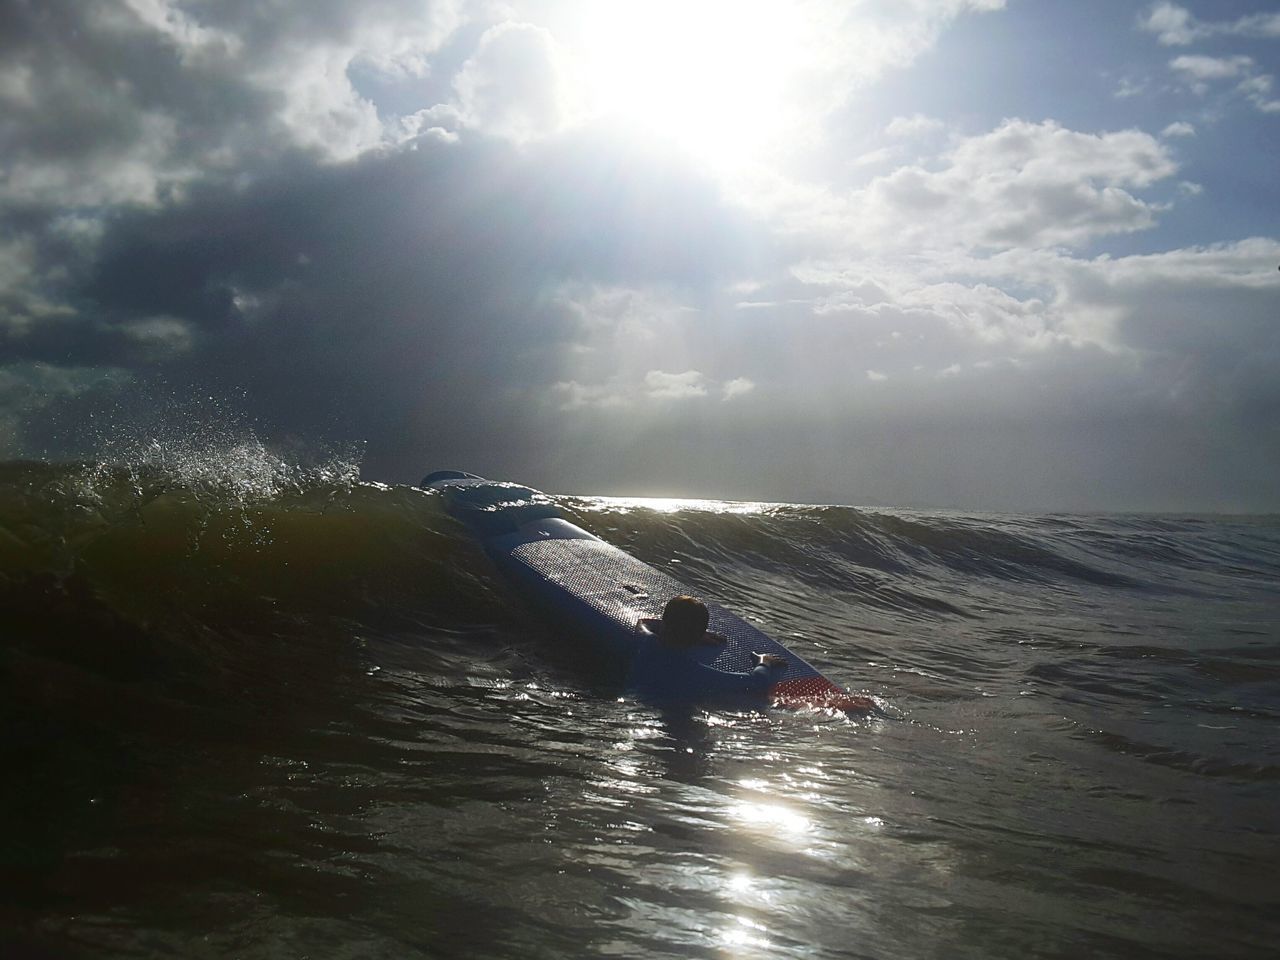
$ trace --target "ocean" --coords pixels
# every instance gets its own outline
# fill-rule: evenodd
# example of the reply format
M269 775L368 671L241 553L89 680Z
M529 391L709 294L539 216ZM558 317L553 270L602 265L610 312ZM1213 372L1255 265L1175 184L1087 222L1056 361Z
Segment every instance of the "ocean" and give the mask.
M521 604L433 493L363 481L354 462L296 463L246 442L202 453L160 450L111 463L0 463L0 884L0 955L21 957L458 958L660 957L929 958L1257 958L1275 956L1280 922L1280 516L1008 515L830 506L556 496L574 521L752 620L835 679L876 699L875 715L656 709L584 668L571 642Z

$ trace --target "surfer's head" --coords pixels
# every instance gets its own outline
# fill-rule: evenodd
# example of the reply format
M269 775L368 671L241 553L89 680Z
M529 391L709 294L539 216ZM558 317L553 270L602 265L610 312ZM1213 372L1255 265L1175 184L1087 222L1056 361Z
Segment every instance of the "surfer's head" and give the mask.
M662 617L662 640L666 645L680 647L693 646L703 642L709 622L709 613L707 607L699 600L686 594L672 598L666 605Z

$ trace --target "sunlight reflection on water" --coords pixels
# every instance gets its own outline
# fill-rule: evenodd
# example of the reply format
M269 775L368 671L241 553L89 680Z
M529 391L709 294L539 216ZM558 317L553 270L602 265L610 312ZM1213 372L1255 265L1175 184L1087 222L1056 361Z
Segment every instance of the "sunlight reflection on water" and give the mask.
M812 826L808 818L782 805L747 801L738 803L734 810L735 818L752 829L775 833L780 832L793 836L797 836L808 832Z
M683 498L617 497L593 497L573 497L591 507L601 508L620 513L626 513L636 510L644 510L662 513L675 513L683 511L698 511L721 514L735 514L746 515L768 513L780 509L783 505L767 502L729 501Z

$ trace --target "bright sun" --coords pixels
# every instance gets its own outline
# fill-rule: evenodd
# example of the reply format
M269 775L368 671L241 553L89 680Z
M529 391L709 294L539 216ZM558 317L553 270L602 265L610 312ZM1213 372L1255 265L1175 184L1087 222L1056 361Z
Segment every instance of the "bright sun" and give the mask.
M764 0L629 0L625 2L589 4L582 15L580 56L583 64L583 96L594 115L612 119L681 148L716 166L731 168L751 163L779 147L797 120L798 85L806 47L795 3Z

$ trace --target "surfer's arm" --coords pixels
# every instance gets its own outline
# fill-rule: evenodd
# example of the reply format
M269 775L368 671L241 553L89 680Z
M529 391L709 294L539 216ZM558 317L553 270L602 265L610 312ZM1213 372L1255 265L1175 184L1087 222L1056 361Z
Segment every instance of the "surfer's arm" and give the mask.
M720 670L705 664L696 664L699 684L708 693L759 693L767 691L785 672L786 662L784 658L777 657L772 660L764 660L749 672L736 672Z
M760 662L751 670L743 672L723 670L699 661L687 650L676 650L663 647L654 636L650 624L661 624L655 620L641 620L637 626L642 638L632 665L628 682L631 687L659 697L695 699L705 697L753 695L765 693L786 673L787 660L773 655L756 654Z

